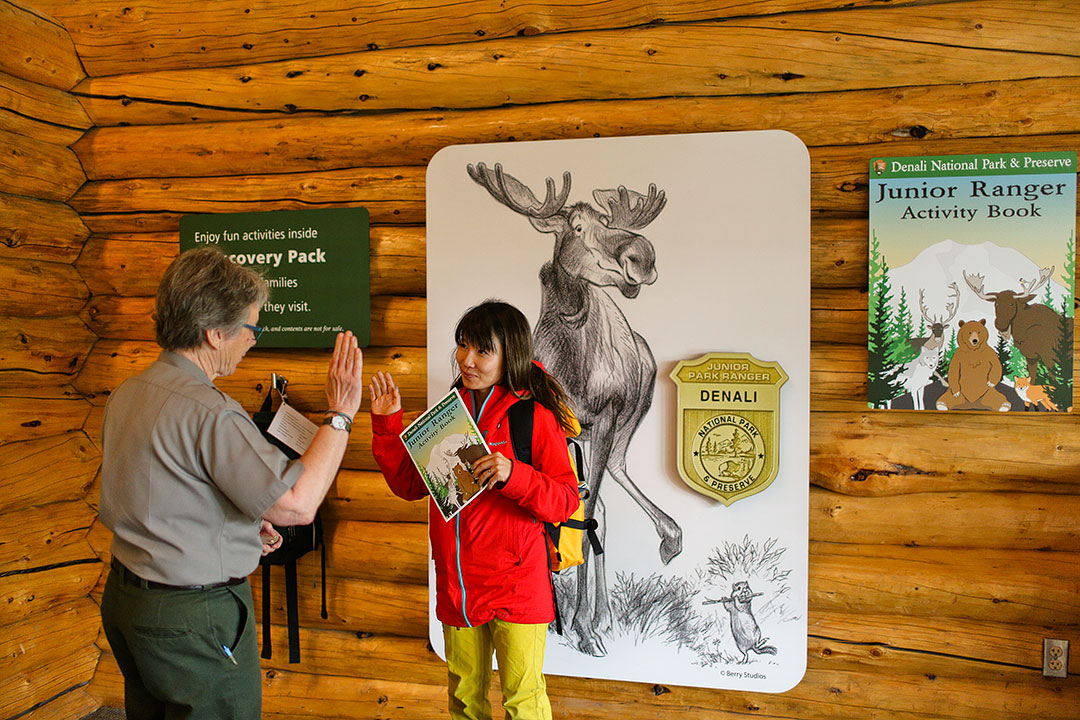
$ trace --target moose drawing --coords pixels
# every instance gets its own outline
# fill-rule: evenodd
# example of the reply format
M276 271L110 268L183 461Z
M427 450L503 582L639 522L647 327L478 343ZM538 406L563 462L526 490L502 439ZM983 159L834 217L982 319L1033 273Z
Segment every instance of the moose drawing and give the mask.
M1027 362L1028 378L1032 383L1036 382L1037 363L1042 362L1046 368L1052 368L1055 363L1054 351L1062 336L1062 318L1057 312L1042 304L1028 304L1036 297L1035 292L1048 281L1054 270L1054 266L1040 269L1039 277L1029 283L1020 280L1021 291L1004 290L996 292L983 291L984 279L983 275L963 273L966 283L979 298L993 303L995 310L995 328L1007 341L1011 340Z
M495 200L528 219L536 231L554 236L553 258L540 269L542 292L540 315L534 330L537 357L566 388L582 426L582 439L588 449L586 514L598 519L601 537L605 528L601 483L606 472L624 488L651 520L660 539L659 557L666 564L682 551L682 528L639 488L628 474L626 456L629 443L651 405L657 365L645 339L633 330L606 288L616 288L625 299L637 298L642 286L652 284L657 276L652 242L637 232L651 223L665 207L666 195L651 184L646 195L623 187L593 190L592 197L597 207L585 201L567 205L571 184L571 172L564 172L560 190L548 176L544 200L539 200L528 187L495 165L493 169L481 163L467 166L469 176L488 191ZM595 656L607 655L602 636L612 626L603 555L591 555L589 543L585 543L585 563L577 568L576 598L559 598L560 607L574 606L570 638L580 652Z

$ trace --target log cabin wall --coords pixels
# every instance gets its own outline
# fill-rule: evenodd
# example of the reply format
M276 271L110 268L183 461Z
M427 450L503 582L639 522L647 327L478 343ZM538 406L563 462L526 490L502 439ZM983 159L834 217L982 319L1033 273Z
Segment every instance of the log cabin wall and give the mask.
M3 273L53 278L64 300L4 304L9 329L4 368L6 463L31 470L4 473L3 518L38 530L79 526L75 560L88 560L84 490L96 465L100 410L110 390L157 356L149 317L156 280L177 251L178 216L187 213L362 206L370 210L373 325L365 370L392 369L413 409L423 405L425 367L424 168L435 150L454 143L778 128L792 131L810 148L812 175L812 297L810 645L806 677L793 691L775 695L552 677L549 688L557 718L612 718L1080 718L1080 498L1078 424L1075 416L883 413L866 410L867 161L870 157L1080 149L1080 6L1070 1L725 0L510 3L482 0L442 4L220 0L195 11L187 1L30 0L67 29L88 77L64 83L29 80L76 96L94 127L72 146L89 180L65 191L91 234L35 259L7 242ZM427 645L425 509L389 496L370 456L368 424L362 413L328 504L330 618L319 619L317 591L302 593L302 664L284 662L284 629L274 624L275 658L264 662L264 717L443 718L445 670ZM273 369L287 373L293 402L310 413L319 410L326 352L255 350L221 386L253 410ZM39 608L80 628L70 654L86 650L89 587L68 568L34 574ZM86 125L50 117L9 145L63 147ZM101 659L87 692L104 705L122 703L122 681L102 638ZM1074 644L1069 679L1046 679L1040 674L1043 637L1065 638ZM0 192L60 209L55 171L42 183ZM68 656L46 667L45 678L66 688L85 678ZM49 345L65 367L51 373L12 354ZM28 608L9 620L40 647L47 633ZM27 482L38 456L64 466L56 483ZM41 407L54 422L31 426L16 421ZM96 524L88 539L104 559L109 540ZM93 602L100 598L102 564L82 565L94 573ZM42 717L65 717L57 700L36 711ZM30 211L25 227L44 226L49 213ZM317 563L300 569L310 589ZM0 121L28 123L22 110ZM42 139L58 126L74 134Z
M87 494L100 464L100 452L85 432L93 405L72 386L97 338L81 317L91 293L75 266L90 232L67 202L86 180L79 161L69 148L92 124L70 90L85 76L68 33L58 23L20 3L0 0L0 284L3 301L0 305L0 663L0 717L79 717L100 704L86 690L101 656L96 644L100 624L97 605L90 597L102 567L90 541L96 516L94 493Z

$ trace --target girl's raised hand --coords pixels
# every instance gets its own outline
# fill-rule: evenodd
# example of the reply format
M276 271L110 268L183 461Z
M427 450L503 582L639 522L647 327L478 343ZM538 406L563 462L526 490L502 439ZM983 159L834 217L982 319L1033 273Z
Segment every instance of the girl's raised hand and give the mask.
M371 413L378 415L393 415L402 409L400 392L389 372L380 371L372 375L369 386L371 401Z

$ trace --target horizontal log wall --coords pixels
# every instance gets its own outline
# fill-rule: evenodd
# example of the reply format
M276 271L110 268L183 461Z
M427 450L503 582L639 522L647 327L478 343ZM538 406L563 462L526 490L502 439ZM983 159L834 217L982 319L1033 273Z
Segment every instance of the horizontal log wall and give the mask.
M410 407L421 407L425 386L424 166L441 147L462 143L783 128L808 145L811 161L811 337L810 650L806 678L793 691L775 695L563 678L550 679L552 701L558 718L1080 718L1080 682L1040 676L1042 637L1064 637L1080 648L1080 466L1075 415L942 418L934 414L866 411L867 160L872 157L1080 149L1080 7L1066 0L694 0L689 2L551 0L540 5L469 0L427 7L336 0L258 4L221 0L193 14L181 0L142 0L119 8L105 0L32 0L36 9L58 18L72 36L90 76L71 81L93 128L71 146L87 177L69 201L88 231L73 231L54 213L54 227L25 237L37 260L10 254L11 285L32 273L31 262L73 265L86 289L71 289L69 269L50 266L42 287L56 305L74 311L42 312L30 299L12 326L41 340L20 344L12 333L13 384L51 401L52 422L77 424L82 416L84 433L59 444L43 424L25 444L72 459L49 504L77 523L79 489L89 486L92 499L102 404L121 380L146 366L157 352L148 320L157 279L175 253L179 216L198 212L365 206L372 215L373 346L365 352L366 370L392 369ZM303 663L264 662L264 717L444 717L443 669L428 645L423 503L404 503L389 494L370 456L369 421L359 416L342 471L325 504L330 540L329 619L321 620L315 593L303 593ZM313 414L320 407L326 352L255 350L220 386L252 409L263 394L269 371L289 373L292 400ZM89 691L105 704L122 704L122 682L103 637L96 641L104 655ZM87 590L86 569L70 565L55 577L53 609L79 616L67 605ZM21 182L35 188L70 159L28 145L22 168L49 165ZM275 648L284 648L281 578L273 578ZM108 558L108 532L95 522L86 538L96 557ZM33 474L32 453L15 454L16 478ZM26 108L53 101L43 91L21 101ZM309 588L318 565L304 561L300 575ZM0 76L0 91L14 97L18 83ZM34 601L21 597L12 612L27 616ZM98 598L104 577L95 573L90 597ZM14 498L31 491L25 482L12 482ZM72 548L54 548L62 557L82 557Z
M89 597L100 576L101 562L87 539L97 513L85 498L100 465L100 453L83 430L93 407L72 385L98 337L79 317L91 293L74 265L90 232L67 202L87 179L71 147L93 123L69 90L85 77L69 36L60 24L20 2L0 0L0 287L4 287L0 317L0 537L0 718L79 718L101 705L87 690L102 653L95 643L100 628L99 606Z

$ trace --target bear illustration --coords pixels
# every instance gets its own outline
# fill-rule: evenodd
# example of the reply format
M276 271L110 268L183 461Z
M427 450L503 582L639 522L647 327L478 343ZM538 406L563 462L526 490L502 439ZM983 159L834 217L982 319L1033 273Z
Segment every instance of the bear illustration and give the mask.
M1007 411L1012 407L1007 398L994 387L1002 380L1002 366L996 353L987 344L988 332L984 319L977 321L960 321L957 336L957 347L948 367L948 388L936 402L937 410L988 410Z

